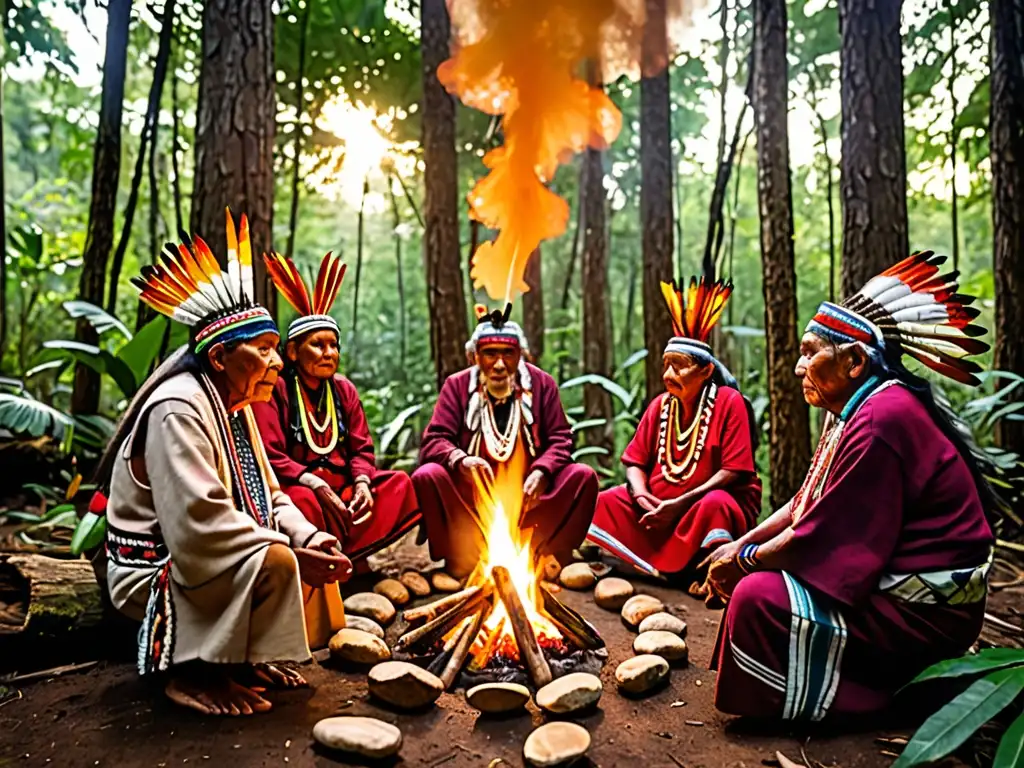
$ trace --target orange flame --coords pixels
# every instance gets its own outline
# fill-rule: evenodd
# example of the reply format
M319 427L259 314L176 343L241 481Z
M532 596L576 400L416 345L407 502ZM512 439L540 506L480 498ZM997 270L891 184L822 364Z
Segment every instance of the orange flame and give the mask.
M510 299L528 289L523 277L528 258L541 241L564 233L569 215L568 204L545 186L554 176L558 166L586 148L605 149L619 135L622 115L599 85L592 85L583 77L585 65L592 64L599 74L598 82L610 82L625 74L636 77L640 74L644 34L656 28L665 42L652 54L650 45L643 52L643 74L653 74L665 66L669 53L668 38L689 19L688 0L448 0L454 32L453 56L437 69L440 82L468 106L501 117L505 145L488 152L483 161L489 172L469 193L470 216L500 233L495 241L481 244L473 258L474 287L484 287L491 299ZM666 26L654 25L645 31L646 3L666 5Z

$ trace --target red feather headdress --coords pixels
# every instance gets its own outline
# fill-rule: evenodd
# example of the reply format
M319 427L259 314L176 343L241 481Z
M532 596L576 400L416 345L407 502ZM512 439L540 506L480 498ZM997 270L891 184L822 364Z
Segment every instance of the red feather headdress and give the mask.
M314 289L311 297L301 276L291 259L276 253L264 254L267 271L281 295L299 313L299 317L290 324L288 334L289 341L313 330L325 328L340 333L337 323L329 314L344 279L347 266L329 252L322 259Z

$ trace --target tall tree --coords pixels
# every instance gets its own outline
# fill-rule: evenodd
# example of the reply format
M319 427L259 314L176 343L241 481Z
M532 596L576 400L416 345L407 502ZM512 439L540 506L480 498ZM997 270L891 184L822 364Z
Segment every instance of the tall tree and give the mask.
M906 163L904 139L901 15L902 0L839 0L841 47L841 126L842 142L840 192L843 205L842 290L845 296L853 293L872 277L908 254L906 187Z
M271 251L274 186L273 163L276 109L273 54L273 4L260 0L206 0L203 13L202 49L195 134L196 154L190 226L193 232L203 238L222 261L226 259L225 206L229 207L236 220L244 213L248 218L254 258L254 285L257 301L276 313L276 293L267 276L265 266L260 254Z
M545 321L541 250L539 245L530 257L526 267L524 278L530 290L524 294L522 299L523 319L523 329L529 343L531 352L535 360L540 360L544 350Z
M6 299L7 283L6 253L7 249L6 216L6 187L4 171L5 146L3 128L4 119L3 100L3 94L6 78L4 46L0 46L0 372L3 372L3 360L6 347L8 330L7 321L7 303Z
M421 34L423 82L422 139L425 170L425 195L424 206L425 224L424 253L430 324L431 349L435 363L438 387L451 374L465 367L464 342L468 335L465 296L461 266L458 215L457 154L455 140L456 119L454 101L437 79L437 68L449 55L450 25L445 0L421 0Z
M642 177L640 206L641 213L643 265L642 278L644 341L648 354L645 363L646 395L649 400L663 390L661 355L672 333L671 319L660 289L660 283L673 278L673 199L670 90L665 0L646 0L647 16L643 39L644 74L640 86L641 173Z
M780 506L796 493L806 472L810 455L809 417L800 382L793 373L798 358L796 277L794 262L792 197L789 164L787 117L788 106L787 17L785 0L755 0L753 89L758 155L758 191L760 216L770 421L770 471L773 508Z
M1019 373L1024 372L1024 338L1020 335L1024 324L1024 184L1024 0L991 0L991 90L989 139L991 158L993 193L994 269L996 299L994 368ZM1002 447L1024 455L1024 422L1002 419L998 425L996 437ZM1024 399L1019 386L1014 394L1017 399Z
M109 0L99 122L94 152L93 175L88 226L79 285L79 298L99 306L103 305L107 261L113 244L116 201L120 170L122 113L131 6L131 0ZM72 412L79 414L91 414L97 411L100 400L100 375L84 365L77 365L71 401ZM98 344L98 334L86 318L78 318L75 339L87 344Z

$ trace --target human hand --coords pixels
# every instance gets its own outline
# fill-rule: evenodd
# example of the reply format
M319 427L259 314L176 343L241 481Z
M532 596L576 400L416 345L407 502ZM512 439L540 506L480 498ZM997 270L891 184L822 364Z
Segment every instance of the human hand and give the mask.
M307 541L304 546L305 549L310 549L328 553L332 553L335 551L340 551L340 543L336 537L331 534L324 531L316 531Z
M660 501L657 506L652 510L641 516L639 523L643 527L649 530L657 531L666 529L670 527L676 522L677 514L677 505L674 500Z
M312 587L318 588L330 583L347 580L352 575L352 564L350 560L334 547L330 553L312 548L299 548L294 550L299 566L299 572L303 582Z
M351 526L351 513L349 509L340 498L328 485L324 484L316 488L314 492L325 514L337 521L343 533L347 534Z
M721 545L709 554L697 567L702 568L716 562L723 560L732 560L737 557L742 547L739 541L732 541Z
M547 489L549 482L547 475L539 469L535 469L528 475L524 484L523 491L524 498L523 503L524 510L529 510L539 502L540 498Z
M458 466L461 473L468 478L471 478L478 473L483 476L488 483L494 483L494 477L493 471L489 463L483 458L475 456L467 456L461 460Z
M663 501L652 494L645 488L639 489L631 488L633 500L643 513L653 512Z
M372 515L374 500L368 483L362 482L356 482L354 493L349 507L353 526L359 525L369 520Z

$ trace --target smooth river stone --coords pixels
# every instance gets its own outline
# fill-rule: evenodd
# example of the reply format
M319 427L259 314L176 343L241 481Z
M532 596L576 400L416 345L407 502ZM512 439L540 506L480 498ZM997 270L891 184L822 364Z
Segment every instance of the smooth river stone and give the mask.
M622 578L610 577L599 581L594 591L594 598L597 605L608 610L619 611L634 593L634 588L632 584Z
M669 661L685 661L688 657L688 651L685 641L675 634L665 631L650 631L639 634L634 640L633 649L638 654L652 654L660 656Z
M555 714L567 714L585 709L597 703L602 694L603 687L600 679L592 674L577 672L555 679L537 691L535 701L540 708Z
M597 582L597 578L592 570L587 563L574 563L567 566L561 571L560 580L561 584L567 588L577 590L582 590L590 588Z
M351 615L347 615L345 619L346 628L356 629L373 635L383 640L385 636L384 630L375 622L363 616Z
M660 600L652 596L640 594L629 598L623 606L621 613L622 617L630 626L635 628L647 617L664 611L665 606Z
M564 722L552 722L541 726L529 735L524 745L524 758L533 765L543 767L560 765L579 758L584 755L591 743L590 733L581 726L574 723Z
M615 677L619 688L626 692L636 694L647 692L656 686L668 675L670 670L668 662L661 656L650 654L644 654L628 659L620 664L615 671Z
M364 592L352 595L344 600L344 608L346 613L368 618L383 626L389 625L396 615L396 609L386 597L372 592Z
M376 759L388 757L396 754L402 746L402 732L395 726L374 718L373 717L333 717L321 720L313 727L313 738L325 747L358 754L365 757Z
M444 689L444 684L437 676L413 664L399 661L389 661L377 665L371 669L368 675L368 687L371 694L379 699L400 709L418 709L436 701Z
M329 649L332 657L359 664L375 664L390 659L391 651L383 640L368 632L353 628L347 627L338 631L329 641Z
M413 595L417 597L423 597L431 594L431 587L428 581L419 573L415 571L407 571L400 576L399 580L408 590Z
M665 612L660 612L648 616L641 621L639 625L639 632L662 631L670 632L681 637L686 637L687 625L682 619Z
M408 589L400 581L393 579L384 579L375 585L373 591L377 594L381 595L388 599L395 606L402 606L409 602L410 596Z
M525 686L513 683L485 683L469 689L466 693L466 698L469 704L481 712L490 713L502 713L522 709L530 698L530 691Z
M432 574L431 579L431 583L434 589L440 592L452 593L460 591L463 588L460 582L445 572L439 571Z

